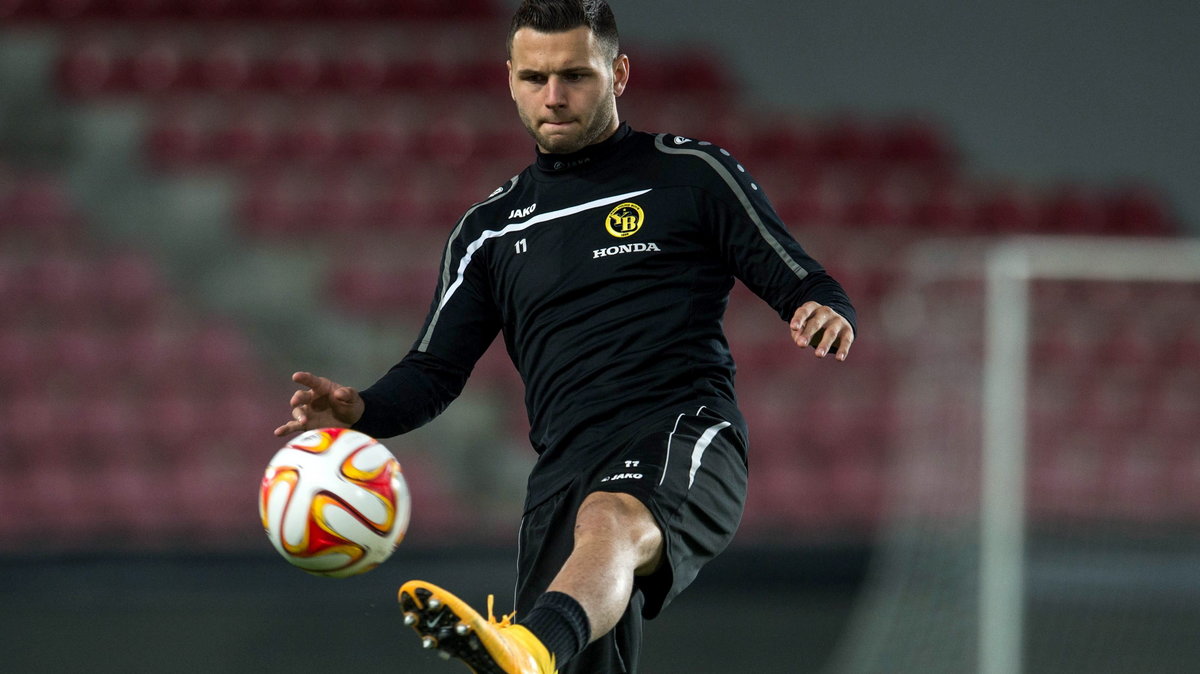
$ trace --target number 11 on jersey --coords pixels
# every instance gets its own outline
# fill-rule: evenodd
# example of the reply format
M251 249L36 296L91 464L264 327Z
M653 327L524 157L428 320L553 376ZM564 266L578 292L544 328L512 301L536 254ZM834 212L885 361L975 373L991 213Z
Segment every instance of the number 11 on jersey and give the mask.
M515 243L514 246L516 254L521 254L527 252L528 246L527 239L523 238Z

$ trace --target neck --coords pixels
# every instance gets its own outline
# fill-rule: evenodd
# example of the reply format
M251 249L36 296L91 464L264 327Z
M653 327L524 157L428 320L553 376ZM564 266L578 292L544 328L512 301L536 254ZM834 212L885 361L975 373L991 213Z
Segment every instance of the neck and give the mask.
M575 152L569 153L547 153L539 149L536 159L536 164L541 170L551 173L559 173L590 164L605 157L617 147L623 139L631 133L630 127L625 124L619 124L616 128L605 134L603 138Z

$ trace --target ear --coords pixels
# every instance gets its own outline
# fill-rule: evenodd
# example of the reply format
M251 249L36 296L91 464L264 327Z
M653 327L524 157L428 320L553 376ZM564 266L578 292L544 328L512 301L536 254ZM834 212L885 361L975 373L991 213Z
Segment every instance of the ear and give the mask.
M508 76L508 84L510 91L510 95L515 102L516 98L514 89L513 76L513 69L511 60L507 60L506 64Z
M629 57L625 54L621 54L613 61L613 90L616 97L621 96L627 85L629 79L630 69Z

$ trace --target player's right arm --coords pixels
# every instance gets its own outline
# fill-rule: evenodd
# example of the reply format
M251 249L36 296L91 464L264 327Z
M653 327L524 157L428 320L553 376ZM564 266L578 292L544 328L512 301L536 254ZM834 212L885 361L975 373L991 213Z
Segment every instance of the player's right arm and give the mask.
M491 209L481 208L506 197L516 183L515 177L506 187L496 191L489 199L471 208L452 231L443 252L435 294L420 334L407 355L371 386L361 391L306 373L297 373L292 379L308 388L292 395L293 420L276 429L276 435L324 427L349 427L376 438L387 438L415 429L439 415L461 392L475 364L501 330L502 320L491 289L484 250L480 250Z
M483 231L488 218L473 208L458 224L449 238L442 256L436 290L421 331L407 355L373 384L360 392L344 387L335 390L332 409L336 409L337 395L346 395L346 414L333 420L340 422L350 421L351 428L377 438L388 438L420 427L440 414L461 392L475 364L502 329L502 320L492 291L485 251L479 243L485 239Z

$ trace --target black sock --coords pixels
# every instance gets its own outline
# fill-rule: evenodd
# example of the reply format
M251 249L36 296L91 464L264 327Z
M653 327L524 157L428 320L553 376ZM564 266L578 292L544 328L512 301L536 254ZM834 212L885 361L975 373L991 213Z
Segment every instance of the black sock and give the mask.
M578 653L589 643L591 630L587 616L584 610L574 598L562 592L547 592L538 598L532 610L517 622L536 636L556 658L556 666L560 667L567 661Z

